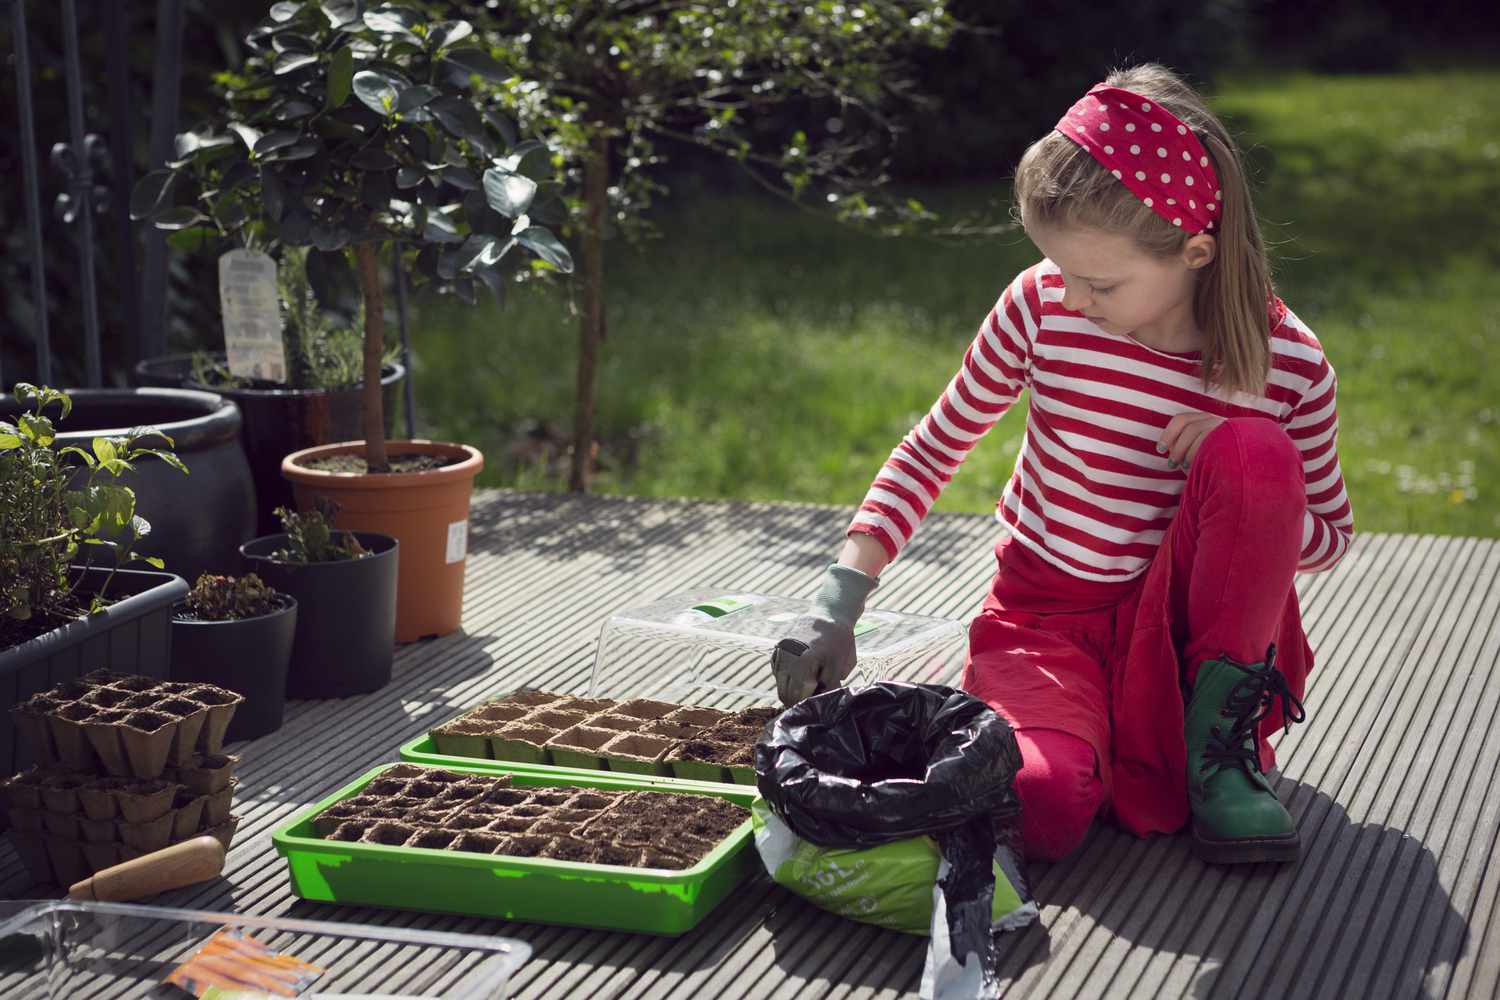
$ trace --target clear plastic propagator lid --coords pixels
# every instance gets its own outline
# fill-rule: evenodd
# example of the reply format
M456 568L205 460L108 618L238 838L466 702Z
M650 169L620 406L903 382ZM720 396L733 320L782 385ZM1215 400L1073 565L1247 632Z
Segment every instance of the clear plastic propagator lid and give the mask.
M694 591L670 595L647 605L623 610L610 617L601 628L590 685L591 697L650 697L671 702L735 708L752 703L778 705L775 683L770 668L771 649L786 635L789 625L811 609L811 600L735 591ZM892 679L936 683L953 681L955 645L966 636L965 622L948 619L873 609L865 611L856 627L857 671L845 682L851 686Z
M284 961L276 976L286 977L285 966L294 966L312 982L297 987L297 996L347 1000L415 1000L419 998L490 1000L506 996L508 980L532 952L523 941L496 936L286 918L248 916L142 905L49 900L0 902L0 995L11 1000L62 1000L66 998L97 997L115 999L194 995L161 984L179 971L211 940L230 935L246 949L268 948ZM264 989L253 996L293 995Z

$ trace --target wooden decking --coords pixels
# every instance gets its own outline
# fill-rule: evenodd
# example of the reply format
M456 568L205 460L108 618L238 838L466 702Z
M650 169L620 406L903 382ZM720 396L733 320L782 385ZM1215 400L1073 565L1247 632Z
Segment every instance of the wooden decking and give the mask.
M1306 700L1310 720L1280 740L1281 793L1301 825L1305 854L1297 866L1219 869L1195 861L1182 836L1141 840L1101 826L1067 863L1030 866L1042 921L1001 941L1007 997L1493 997L1500 988L1500 800L1498 703L1500 699L1500 542L1479 539L1364 535L1338 569L1297 582L1317 664ZM495 491L474 500L464 631L401 650L391 686L356 700L294 703L281 732L232 748L243 757L236 811L243 818L224 879L155 900L195 908L504 934L530 941L535 954L512 983L520 997L875 997L916 995L926 941L841 920L811 907L762 878L747 885L693 932L677 939L304 903L294 898L269 836L283 820L378 763L394 759L398 745L481 698L524 684L582 693L588 687L598 627L611 612L675 590L731 588L807 596L840 540L849 511L832 507L545 496ZM873 606L962 619L975 613L992 571L997 525L985 516L934 514L883 582ZM0 847L0 891L10 898L35 894L7 843ZM398 991L411 971L391 970L381 988Z

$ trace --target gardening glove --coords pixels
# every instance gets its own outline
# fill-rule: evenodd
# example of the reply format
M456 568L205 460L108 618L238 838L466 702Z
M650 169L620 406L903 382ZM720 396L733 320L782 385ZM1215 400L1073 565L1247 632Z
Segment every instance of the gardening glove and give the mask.
M856 662L854 627L863 611L867 598L878 584L878 580L850 566L832 563L826 570L809 614L795 621L772 652L772 670L777 682L778 694L784 705L791 705L817 693L838 687L852 671Z

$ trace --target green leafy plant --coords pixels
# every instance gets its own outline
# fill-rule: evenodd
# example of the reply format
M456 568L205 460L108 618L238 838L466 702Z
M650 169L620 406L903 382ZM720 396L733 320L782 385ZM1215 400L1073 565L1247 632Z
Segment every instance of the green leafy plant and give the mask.
M274 512L288 537L288 545L273 552L271 557L274 561L300 565L357 559L372 554L359 541L352 532L335 532L331 526L332 514L321 509L300 513L294 512L285 507L277 507Z
M162 570L162 559L136 553L133 546L150 533L150 523L136 512L134 490L114 480L141 459L153 456L186 473L186 465L172 452L173 440L154 428L138 428L123 436L93 438L90 451L76 446L57 447L57 431L47 411L55 407L60 421L71 413L71 397L59 390L18 382L12 396L28 408L14 422L0 421L0 608L8 619L60 623L85 613L74 596L83 576L68 571L81 550L86 550L85 567L92 564L95 548L110 549L114 557L104 583L89 599L86 611L93 614L107 605L106 592L117 568L139 561Z
M141 179L132 194L131 214L172 232L209 226L249 247L314 247L307 266L332 284L355 284L348 270L351 253L364 308L362 394L367 467L372 471L387 470L380 374L384 353L385 308L378 261L387 244L395 244L406 271L473 303L482 284L499 296L508 270L532 256L544 267L570 272L573 258L550 230L530 219L538 184L519 171L523 159L547 148L537 140L524 140L497 97L483 98L474 91L476 80L511 81L513 74L483 49L464 43L474 35L472 23L390 3L366 10L358 0L282 1L245 40L254 53L243 73L223 76L225 106L223 120L176 136L176 160Z
M205 573L198 577L188 595L179 605L176 617L210 621L229 621L263 616L277 610L284 605L283 597L253 573L238 577Z

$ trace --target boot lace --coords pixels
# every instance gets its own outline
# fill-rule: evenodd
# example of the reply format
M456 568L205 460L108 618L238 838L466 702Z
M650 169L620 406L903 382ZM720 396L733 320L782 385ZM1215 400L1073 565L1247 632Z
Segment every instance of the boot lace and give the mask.
M1221 657L1224 661L1246 670L1246 674L1231 690L1221 715L1232 720L1223 732L1219 726L1211 727L1208 743L1203 752L1200 772L1223 766L1239 766L1248 772L1260 770L1258 748L1250 737L1279 701L1285 722L1283 732L1288 731L1293 723L1299 723L1305 720L1304 706L1292 691L1284 675L1274 667L1275 644L1268 646L1264 668L1253 669L1226 656Z

